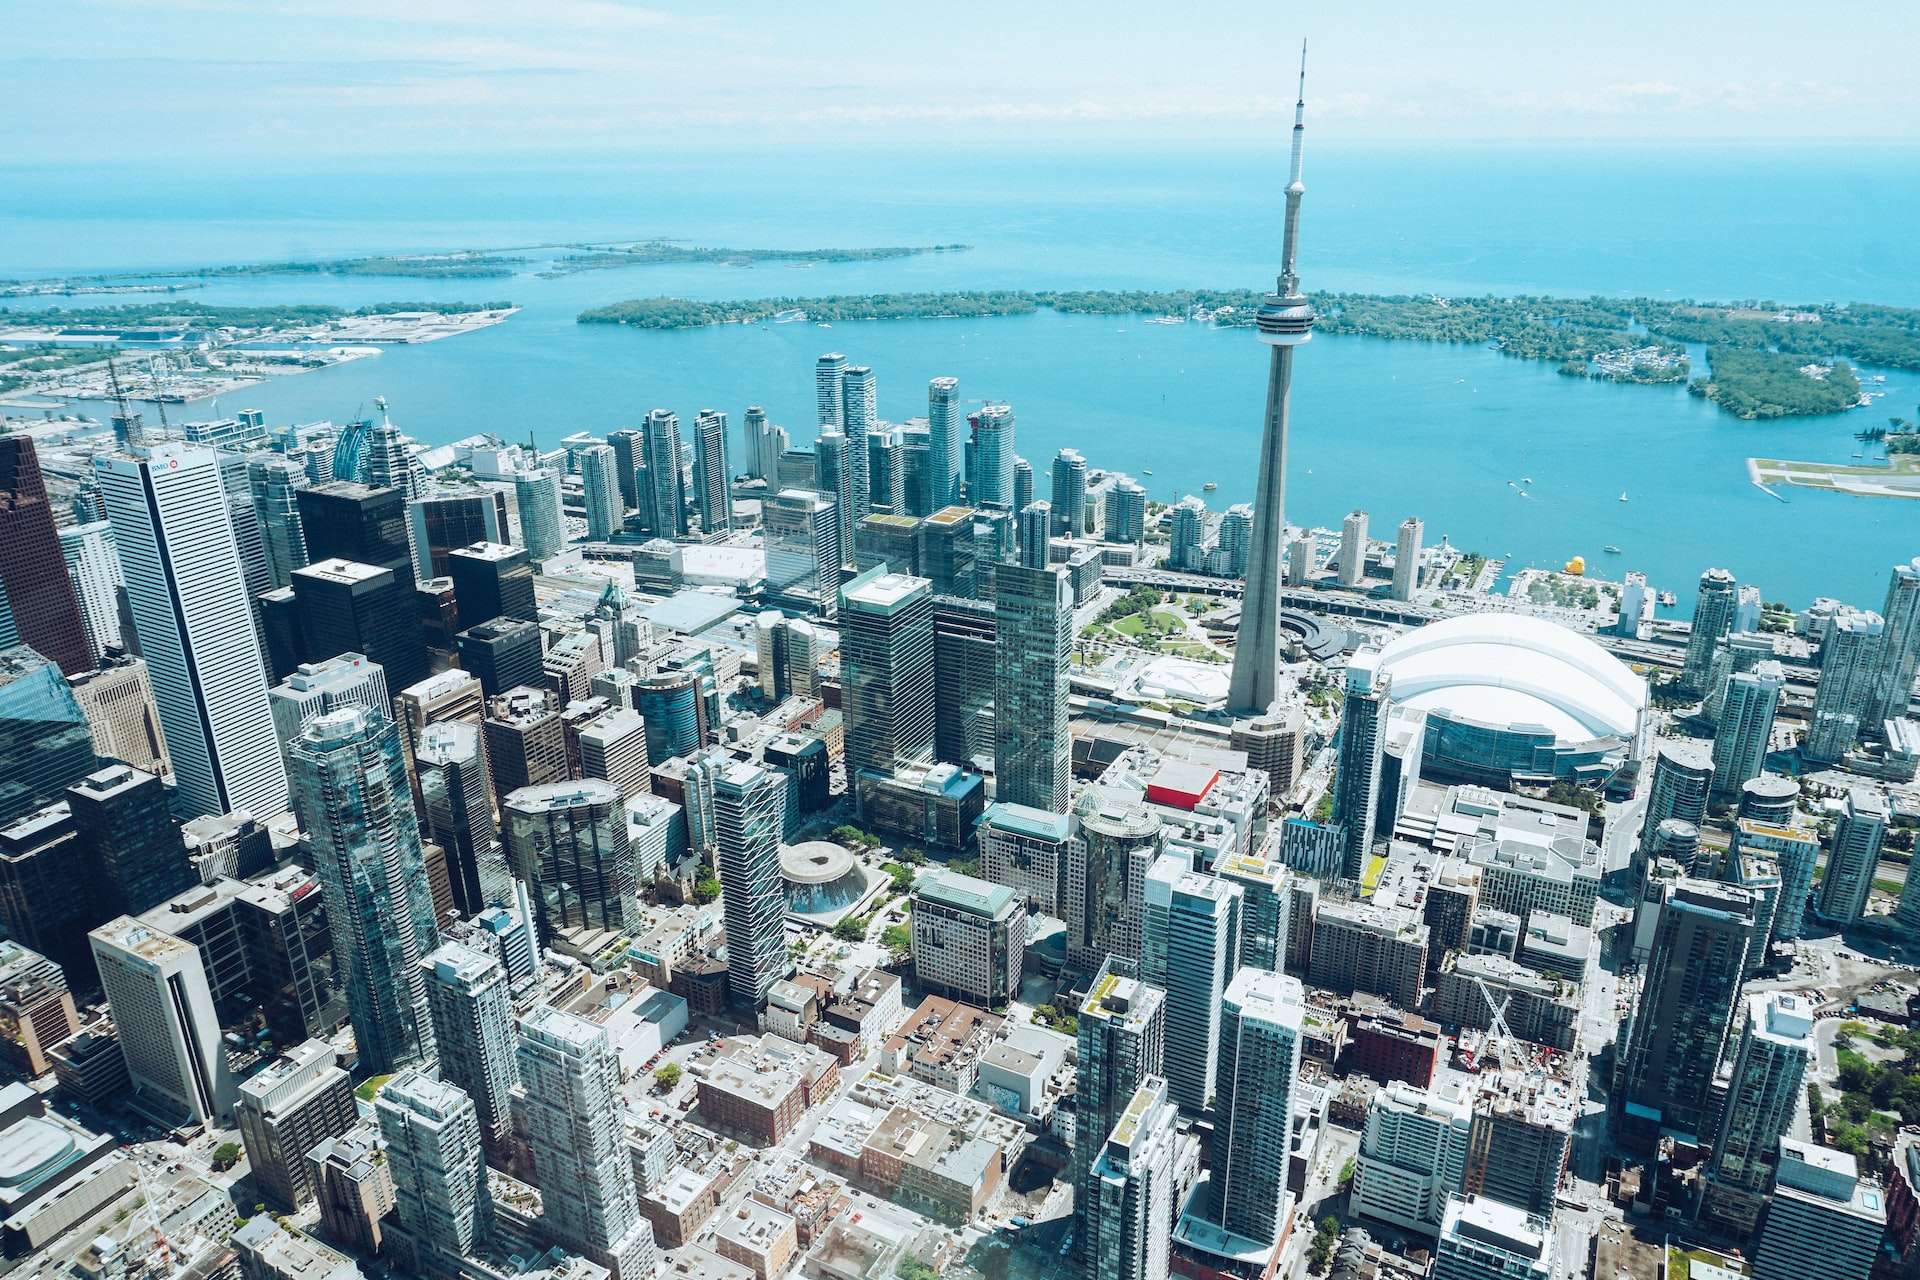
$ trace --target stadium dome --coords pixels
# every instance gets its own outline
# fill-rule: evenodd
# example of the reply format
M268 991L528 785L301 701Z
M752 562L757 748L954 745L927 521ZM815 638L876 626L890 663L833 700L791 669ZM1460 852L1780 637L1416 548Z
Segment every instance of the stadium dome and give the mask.
M1561 776L1610 769L1638 751L1648 706L1647 681L1592 640L1560 625L1526 615L1489 613L1443 620L1411 631L1385 646L1374 660L1377 672L1390 680L1388 698L1393 706L1426 713L1428 722L1423 767L1468 776L1527 774Z
M868 890L869 881L866 873L851 853L839 844L822 841L811 841L780 848L779 857L790 913L804 916L828 916L845 911L859 902Z

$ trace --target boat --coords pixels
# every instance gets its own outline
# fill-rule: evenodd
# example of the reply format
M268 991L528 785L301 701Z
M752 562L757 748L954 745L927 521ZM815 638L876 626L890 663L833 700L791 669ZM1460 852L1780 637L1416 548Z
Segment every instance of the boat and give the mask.
M1671 591L1660 591L1657 596L1657 601L1660 605L1670 607L1677 604L1677 596Z
M1143 469L1142 474L1147 476L1151 476L1155 473L1150 469Z
M1507 483L1510 488L1518 488L1516 482L1509 480Z
M1202 486L1205 491L1212 491L1217 490L1218 486L1217 482L1208 482Z
M1624 503L1630 501L1627 494L1624 490L1619 497L1619 501Z
M1521 483L1530 485L1534 481L1529 477L1522 477Z
M780 324L805 321L808 317L804 309L788 309L775 313L772 318L773 322Z
M1609 544L1603 547L1603 551L1608 554L1622 554L1620 547Z
M816 322L816 326L825 329L829 329L833 326L826 322Z

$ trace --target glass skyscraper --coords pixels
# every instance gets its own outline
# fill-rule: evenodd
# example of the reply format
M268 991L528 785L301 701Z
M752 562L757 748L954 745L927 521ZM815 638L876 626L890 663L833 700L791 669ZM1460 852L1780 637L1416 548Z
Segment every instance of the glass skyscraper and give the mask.
M0 827L64 798L65 789L94 771L96 759L89 725L70 687L56 664L24 645L0 651Z
M788 902L779 863L781 827L790 781L784 772L735 761L726 765L713 781L718 873L722 888L729 957L728 979L734 1007L743 1012L764 1004L769 986L790 971L783 929Z
M1072 765L1068 724L1068 695L1074 624L1073 591L1064 570L1000 564L995 575L995 635L996 639L995 762L997 800L1054 812L1066 811Z
M900 765L928 760L933 755L935 698L933 596L928 579L874 570L850 582L842 592L841 637L846 771L850 782L861 770L891 777Z

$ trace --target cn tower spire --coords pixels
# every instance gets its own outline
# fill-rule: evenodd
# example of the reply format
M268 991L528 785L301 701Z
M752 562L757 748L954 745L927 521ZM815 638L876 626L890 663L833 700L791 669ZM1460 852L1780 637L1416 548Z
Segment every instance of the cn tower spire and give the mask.
M1285 536L1285 479L1290 407L1290 386L1294 349L1310 340L1317 313L1300 290L1297 269L1299 210L1303 193L1304 93L1305 45L1303 41L1299 87L1292 137L1290 180L1285 190L1282 266L1274 293L1265 298L1255 314L1256 335L1270 350L1268 394L1246 582L1234 658L1227 709L1235 715L1260 716L1281 696L1281 573Z

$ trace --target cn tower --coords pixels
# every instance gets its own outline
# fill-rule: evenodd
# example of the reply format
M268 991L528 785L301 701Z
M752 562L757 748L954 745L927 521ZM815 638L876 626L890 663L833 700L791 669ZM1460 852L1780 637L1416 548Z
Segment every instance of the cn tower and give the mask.
M1266 297L1255 315L1258 339L1271 348L1266 413L1245 587L1227 707L1235 715L1260 715L1268 710L1278 697L1281 660L1281 575L1285 521L1285 484L1290 388L1294 349L1311 339L1316 313L1300 290L1297 269L1297 242L1302 183L1305 47L1303 42L1299 94L1292 140L1290 181L1286 191L1282 268L1275 291Z

